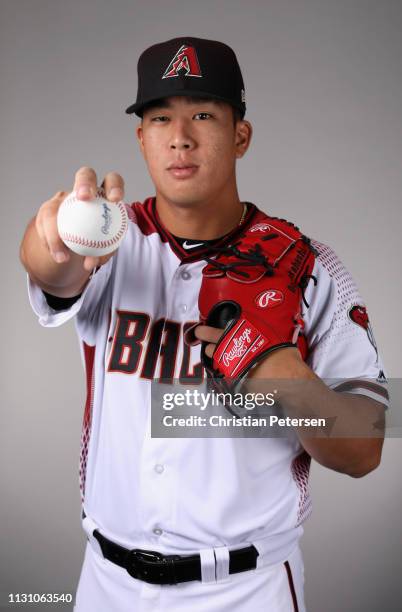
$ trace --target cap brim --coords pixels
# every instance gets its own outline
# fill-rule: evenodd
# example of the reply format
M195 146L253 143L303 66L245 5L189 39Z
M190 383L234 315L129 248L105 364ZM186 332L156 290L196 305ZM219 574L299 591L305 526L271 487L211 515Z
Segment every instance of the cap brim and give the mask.
M135 103L129 106L125 111L126 114L132 114L134 113L142 119L142 111L145 106L150 103L157 100L165 98L180 96L191 96L209 99L214 99L225 102L231 106L234 106L233 102L223 97L216 95L211 94L198 90L188 90L182 91L175 92L171 94L158 96L154 96L140 103ZM235 105L244 118L245 109L240 106Z
M129 114L135 113L140 106L141 105L133 104L132 105L128 107L125 111L128 115Z

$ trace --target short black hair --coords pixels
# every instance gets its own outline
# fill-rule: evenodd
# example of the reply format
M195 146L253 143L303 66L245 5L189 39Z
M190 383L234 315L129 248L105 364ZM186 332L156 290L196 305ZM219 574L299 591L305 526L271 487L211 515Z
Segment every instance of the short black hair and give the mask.
M241 120L242 116L240 110L233 106L229 103L222 100L216 99L206 95L204 96L184 96L189 103L199 103L204 101L208 101L213 102L219 106L230 106L232 110L233 120L233 125L236 126L237 122ZM164 106L169 107L169 98L160 98L147 103L143 106L141 110L141 120L142 120L144 112L150 109Z

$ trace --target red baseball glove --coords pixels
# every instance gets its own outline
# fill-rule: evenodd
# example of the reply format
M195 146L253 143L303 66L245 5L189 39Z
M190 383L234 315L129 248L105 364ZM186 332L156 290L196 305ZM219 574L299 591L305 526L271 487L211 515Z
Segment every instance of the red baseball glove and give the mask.
M215 379L215 387L219 388L219 379L225 379L225 389L231 388L243 378L250 369L271 352L281 347L298 347L304 360L307 355L307 346L303 335L302 300L308 306L303 294L311 277L317 283L312 273L316 253L308 238L301 234L298 228L282 219L267 217L264 221L253 225L243 233L237 242L229 246L216 248L216 258L206 258L208 264L203 270L203 277L199 295L200 323L225 329L210 359L205 352L207 343L202 342L201 359L209 377ZM195 325L186 333L186 343L191 344L199 343L193 333Z

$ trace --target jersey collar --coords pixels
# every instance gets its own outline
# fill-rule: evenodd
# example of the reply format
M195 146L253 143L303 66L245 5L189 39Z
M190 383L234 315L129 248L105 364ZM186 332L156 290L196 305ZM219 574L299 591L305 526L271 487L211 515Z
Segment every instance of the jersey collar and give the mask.
M171 248L182 263L191 263L205 258L211 250L208 243L198 248L194 248L189 251L182 247L182 241L179 240L165 228L160 219L156 209L156 198L154 197L149 200L150 206L149 211L156 227L163 240L169 242ZM220 240L214 241L214 246L224 246L231 242L242 234L250 225L254 216L258 209L254 204L247 202L248 210L243 222L240 226L236 226L233 230L221 238ZM202 243L201 239L199 242Z

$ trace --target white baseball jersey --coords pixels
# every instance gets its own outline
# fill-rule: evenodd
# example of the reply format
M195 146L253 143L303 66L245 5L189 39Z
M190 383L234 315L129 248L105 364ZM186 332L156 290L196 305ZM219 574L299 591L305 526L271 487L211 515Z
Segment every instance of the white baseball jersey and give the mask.
M303 450L296 436L277 438L152 438L150 434L150 385L153 378L198 380L203 376L198 345L191 348L183 343L183 332L199 319L198 298L206 249L173 237L162 225L157 215L154 197L128 207L130 222L126 237L115 256L93 274L81 297L70 307L60 312L50 308L41 289L28 279L30 302L42 326L58 326L74 317L86 374L87 394L83 424L80 466L80 481L83 505L86 514L106 537L126 547L156 550L168 554L192 554L204 549L220 547L241 547L253 542L259 552L258 565L281 563L294 551L302 532L302 524L311 509L308 487L309 457ZM313 272L318 284L310 283L305 294L309 307L304 307L305 334L309 350L307 363L317 375L325 379L338 379L339 390L365 394L387 405L385 376L362 299L352 278L331 248L313 240L318 253ZM248 204L248 212L242 225L223 238L223 244L233 241L241 230L266 220L266 215L253 204Z

